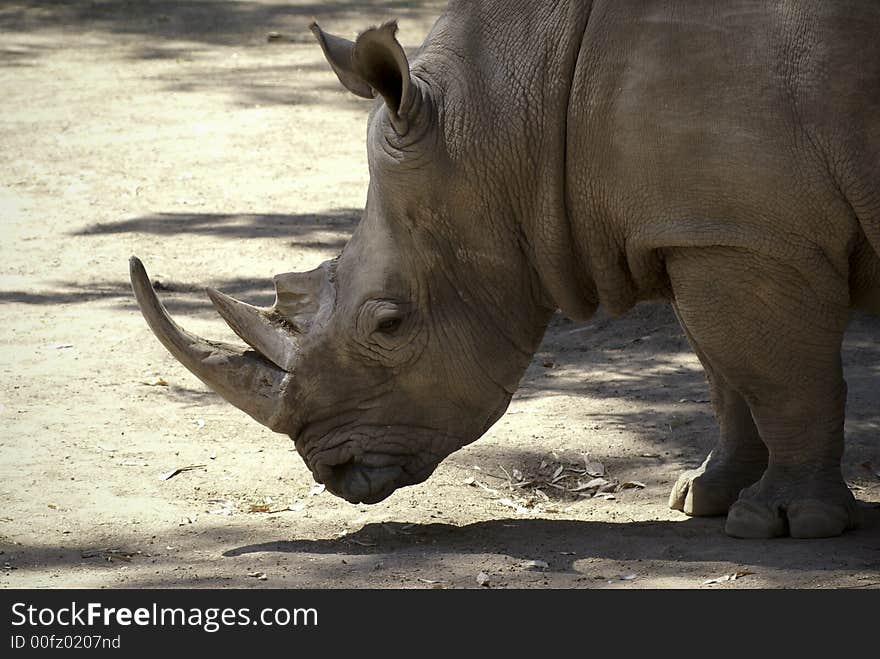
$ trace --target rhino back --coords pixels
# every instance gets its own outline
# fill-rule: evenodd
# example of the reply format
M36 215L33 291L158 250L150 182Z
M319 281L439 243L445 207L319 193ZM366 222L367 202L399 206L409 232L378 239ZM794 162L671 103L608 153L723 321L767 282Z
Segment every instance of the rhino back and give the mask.
M840 278L828 274L846 272L851 252L866 233L876 249L880 244L880 192L880 3L864 0L794 2L741 0L595 1L579 55L567 118L566 199L574 240L593 277L601 303L620 313L639 299L668 295L662 251L674 247L727 246L756 250L797 263L813 263L806 268L819 287L840 286Z

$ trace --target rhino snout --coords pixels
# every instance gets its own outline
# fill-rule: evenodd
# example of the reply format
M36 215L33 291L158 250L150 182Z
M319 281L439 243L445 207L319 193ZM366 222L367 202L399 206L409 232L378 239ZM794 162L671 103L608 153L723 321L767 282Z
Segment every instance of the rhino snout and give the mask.
M372 467L354 458L346 462L334 465L321 465L315 471L316 479L323 483L332 494L342 497L351 503L373 504L383 500L401 486L400 482L405 473L402 467L396 465L384 467Z

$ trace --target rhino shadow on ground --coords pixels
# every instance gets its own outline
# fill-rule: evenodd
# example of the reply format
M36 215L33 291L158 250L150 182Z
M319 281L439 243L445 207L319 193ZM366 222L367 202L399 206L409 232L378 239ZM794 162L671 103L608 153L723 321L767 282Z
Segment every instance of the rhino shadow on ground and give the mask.
M723 518L693 518L682 521L607 522L536 518L500 518L467 524L386 522L370 523L342 537L290 539L248 543L256 531L251 527L233 527L216 524L174 529L149 545L141 535L106 536L38 546L3 544L6 570L73 570L103 565L110 586L122 567L130 565L143 575L119 583L129 588L246 586L255 587L350 587L372 582L371 572L378 570L397 575L410 587L425 587L418 577L423 574L434 580L473 586L478 567L489 560L494 585L526 585L525 576L534 581L545 575L557 585L588 585L594 579L617 579L618 570L635 573L638 578L692 578L696 586L705 578L718 576L719 565L738 565L751 570L761 578L763 587L792 585L791 573L836 572L875 578L859 586L874 587L880 583L880 506L863 506L863 526L840 537L817 540L737 540L723 534ZM546 569L525 575L519 564L537 559L549 563ZM176 548L191 546L197 559L180 564ZM255 570L271 572L271 581L260 582L246 576ZM216 561L230 562L218 577ZM287 569L287 580L281 582L281 566ZM457 571L444 567L448 564L461 566ZM471 557L463 563L455 557Z
M658 560L697 562L729 562L759 566L798 569L815 569L817 565L834 566L834 556L847 558L848 550L867 548L874 551L873 559L864 566L877 568L880 553L880 507L863 506L864 522L860 528L840 537L820 541L785 539L746 541L730 538L723 533L723 518L693 518L682 521L621 522L617 523L567 520L507 518L478 522L459 527L451 524L407 524L392 522L367 524L358 531L337 539L281 540L241 546L224 552L223 557L236 557L255 553L308 554L337 554L381 556L387 559L397 555L403 563L408 561L408 552L418 549L420 560L429 562L444 554L500 553L518 560L528 560L543 557L554 571L572 571L574 562L586 558L603 558L623 561ZM802 550L805 543L816 551L809 564L791 562L790 553Z

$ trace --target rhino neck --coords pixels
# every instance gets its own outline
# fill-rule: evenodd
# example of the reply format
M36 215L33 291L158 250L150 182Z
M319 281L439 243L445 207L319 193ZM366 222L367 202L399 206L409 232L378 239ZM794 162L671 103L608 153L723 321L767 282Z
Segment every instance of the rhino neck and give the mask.
M446 146L453 151L462 144L486 144L482 151L478 145L466 158L494 164L479 170L491 180L485 181L486 189L493 189L493 198L507 200L507 207L497 210L495 221L508 224L504 228L514 233L541 289L541 305L551 310L557 308L576 320L586 320L596 311L598 298L584 250L579 250L573 236L566 201L566 160L567 118L573 79L592 3L579 0L546 3L537 11L534 2L453 0L423 47L421 61L430 63L428 72L455 122L453 134L459 141Z

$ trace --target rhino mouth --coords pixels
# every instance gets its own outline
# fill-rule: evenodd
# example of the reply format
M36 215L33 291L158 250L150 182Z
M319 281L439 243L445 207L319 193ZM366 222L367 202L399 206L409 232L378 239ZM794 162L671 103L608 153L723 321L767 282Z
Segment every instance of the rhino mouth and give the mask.
M371 467L353 459L337 465L322 465L315 470L316 480L323 483L332 494L339 496L351 503L371 504L380 502L389 496L400 486L399 481L404 472L400 466L380 467Z
M410 436L406 444L396 431L390 436L379 438L372 434L368 442L361 427L360 431L342 438L336 432L331 440L325 437L323 442L308 442L310 448L305 450L302 435L297 440L297 446L311 471L316 482L324 484L329 492L355 504L373 504L384 500L399 488L423 482L431 475L444 456L435 455L432 451L421 450L425 444Z
M374 454L363 454L335 464L320 460L311 468L316 481L325 485L326 489L333 494L355 504L373 504L383 501L399 488L420 483L427 479L438 464L423 464L416 468L404 461L393 460L392 457Z

